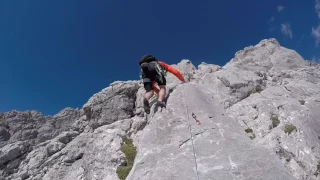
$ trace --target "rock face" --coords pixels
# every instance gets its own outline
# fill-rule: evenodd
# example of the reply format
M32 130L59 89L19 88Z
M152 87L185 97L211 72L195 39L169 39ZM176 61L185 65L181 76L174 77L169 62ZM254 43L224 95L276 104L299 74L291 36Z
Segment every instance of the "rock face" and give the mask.
M43 117L40 112L34 111L28 111L24 112L12 111L7 113L3 113L0 117L1 121L0 122L0 141L1 147L7 144L12 143L19 141L29 141L29 143L34 145L45 141L54 137L58 135L62 132L70 128L72 124L80 115L80 111L70 108L66 108L53 117Z
M112 123L120 119L124 119L129 118L134 116L135 101L136 93L139 88L139 85L137 81L129 81L125 83L118 81L113 83L107 88L96 94L92 97L89 100L84 106L83 108L85 112L86 117L90 120L90 124L96 127L103 125Z
M146 115L143 110L142 101L144 90L139 81L117 81L91 97L81 110L66 108L54 116L45 117L36 111L0 113L0 179L53 180L85 179L118 180L117 167L127 165L127 157L122 151L122 146L126 137L132 138L137 150L132 168L126 180L152 180L225 179L316 180L320 178L320 65L305 60L295 51L283 47L274 39L267 39L236 53L234 58L223 67L212 64L202 63L196 68L190 60L183 60L177 64L172 65L180 70L187 82L183 84L175 77L170 74L167 75L167 108L153 107L151 114Z
M128 179L136 180L161 179L179 179L190 180L195 179L198 173L199 179L287 179L295 179L276 156L269 149L258 146L249 139L241 126L235 121L227 116L223 107L207 94L202 93L206 87L201 85L186 84L179 87L173 92L168 104L169 108L154 116L149 124L144 130L138 143L138 154L133 168ZM196 125L190 114L194 112L200 121L201 125ZM191 124L193 139L190 138L189 123ZM195 164L192 144L196 155L196 164ZM181 105L181 98L183 102Z

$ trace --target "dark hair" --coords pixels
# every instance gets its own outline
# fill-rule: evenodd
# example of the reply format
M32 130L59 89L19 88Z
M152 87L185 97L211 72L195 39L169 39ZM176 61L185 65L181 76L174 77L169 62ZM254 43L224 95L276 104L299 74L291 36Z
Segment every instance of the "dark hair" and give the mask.
M142 57L139 62L139 66L140 65L145 62L149 62L157 60L156 59L154 56L150 55L146 55L142 56Z

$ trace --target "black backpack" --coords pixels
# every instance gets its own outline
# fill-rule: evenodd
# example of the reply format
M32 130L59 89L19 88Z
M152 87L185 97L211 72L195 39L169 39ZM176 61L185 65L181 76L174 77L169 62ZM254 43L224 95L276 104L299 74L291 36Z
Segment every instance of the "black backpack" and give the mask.
M160 82L164 81L162 79L163 76L166 76L166 72L165 71L158 62L158 61L154 56L150 55L144 55L139 62L139 64L141 68L142 72L144 75L148 75L148 74L156 72L156 77Z

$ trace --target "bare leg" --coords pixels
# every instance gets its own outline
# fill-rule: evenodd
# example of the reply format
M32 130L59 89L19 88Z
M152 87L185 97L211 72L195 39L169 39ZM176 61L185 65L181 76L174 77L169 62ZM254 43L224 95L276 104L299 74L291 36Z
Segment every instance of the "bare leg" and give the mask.
M148 115L150 112L149 99L153 96L154 92L152 89L151 91L150 91L146 93L145 93L143 101L145 113L146 112Z
M154 95L154 91L152 90L150 91L145 93L144 98L146 98L148 100Z
M159 96L158 101L163 102L164 99L166 94L166 86L160 86Z

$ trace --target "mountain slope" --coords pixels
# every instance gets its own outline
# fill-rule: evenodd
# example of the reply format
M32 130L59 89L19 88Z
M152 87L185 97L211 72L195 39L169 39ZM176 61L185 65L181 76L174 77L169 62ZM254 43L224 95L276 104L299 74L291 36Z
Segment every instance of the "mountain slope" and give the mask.
M270 150L256 145L249 139L244 131L237 122L226 116L225 110L222 105L215 101L209 93L205 93L207 87L202 85L186 84L177 88L172 94L168 102L168 108L160 113L156 114L145 129L138 144L138 152L134 166L128 179L181 179L187 180L195 179L197 173L200 179L284 179L294 179L276 156ZM197 125L190 115L188 115L194 112L201 124ZM194 136L193 143L190 137L189 126L191 122L192 133ZM192 146L194 142L196 157L196 163L195 165Z
M202 63L196 68L190 60L184 60L173 66L179 69L189 82L182 84L171 74L167 75L168 88L167 108L153 107L150 115L144 114L142 106L143 88L138 81L117 81L91 97L81 110L66 108L53 117L44 117L37 111L0 113L0 170L2 179L118 179L117 170L120 165L130 170L128 154L123 152L125 138L132 138L137 151L132 168L127 178L131 180L144 179L222 179L320 179L320 165L320 65L303 59L299 54L294 51L281 46L275 39L268 39L237 52L232 60L222 67L212 64ZM201 124L197 124L191 113L194 113Z

